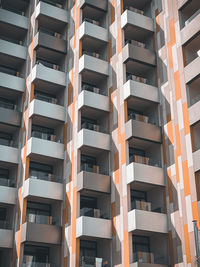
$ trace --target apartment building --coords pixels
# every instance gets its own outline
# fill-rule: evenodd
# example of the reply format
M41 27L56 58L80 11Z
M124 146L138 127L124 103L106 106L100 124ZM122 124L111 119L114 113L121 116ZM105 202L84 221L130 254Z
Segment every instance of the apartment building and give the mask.
M0 0L0 267L145 267L200 266L198 240L200 199L200 0Z

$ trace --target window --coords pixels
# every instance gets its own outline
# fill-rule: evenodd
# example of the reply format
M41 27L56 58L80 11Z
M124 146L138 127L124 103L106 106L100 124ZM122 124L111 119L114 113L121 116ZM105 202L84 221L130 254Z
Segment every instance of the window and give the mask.
M136 209L136 201L142 201L146 202L147 201L146 192L134 190L131 190L131 209Z
M97 121L93 119L85 118L87 117L82 117L81 120L81 128L83 128L92 130L96 129L94 128L97 124Z
M15 75L16 77L17 73L17 70L12 68L7 67L0 65L0 72L1 72L11 75Z
M129 157L130 159L133 155L142 156L140 157L145 157L145 151L140 149L129 147Z
M41 126L35 125L33 123L32 128L32 136L35 137L47 140L52 140L54 135L54 129L49 128Z
M7 186L8 186L9 174L9 170L8 169L0 168L0 185Z
M50 216L51 214L51 205L47 204L44 204L33 202L28 201L27 204L27 214L31 214L40 215Z
M30 262L44 263L48 263L49 261L49 248L45 247L33 246L26 246L25 244L24 251L24 258L23 262L25 263Z
M149 238L144 236L139 236L133 235L132 241L133 245L133 253L142 252L150 252L150 245Z
M0 107L7 108L8 109L12 109L12 111L15 107L14 103L10 100L0 97Z
M50 177L53 173L53 167L50 165L42 164L34 162L30 162L30 170L29 168L30 177L44 180L49 180L49 175Z
M80 241L80 259L82 259L82 257L89 257L93 258L97 257L97 243L95 241L81 240Z
M128 119L136 119L136 114L140 115L144 115L144 113L139 111L137 111L133 109L128 109Z
M84 155L82 153L81 158L81 170L90 171L88 172L92 172L94 171L93 167L97 165L96 160L96 158L90 156Z
M12 135L8 133L0 132L0 143L1 145L10 146L12 145Z
M54 95L49 94L39 91L35 90L34 94L36 99L51 103L56 104L57 102L56 96Z

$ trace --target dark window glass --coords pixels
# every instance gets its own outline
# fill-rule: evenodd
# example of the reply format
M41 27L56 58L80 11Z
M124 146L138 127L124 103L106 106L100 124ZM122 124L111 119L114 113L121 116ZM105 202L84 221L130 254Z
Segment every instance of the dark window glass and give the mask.
M150 252L150 248L149 239L148 237L140 236L138 236L134 235L132 239L133 247L133 251L134 253L139 252Z
M33 246L26 246L25 244L24 251L24 263L31 261L32 262L44 263L48 263L49 261L49 248L45 247Z

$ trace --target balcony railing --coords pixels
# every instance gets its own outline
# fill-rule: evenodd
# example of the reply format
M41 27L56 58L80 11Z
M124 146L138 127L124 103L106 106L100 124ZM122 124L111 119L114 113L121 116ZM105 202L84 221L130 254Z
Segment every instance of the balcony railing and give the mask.
M4 177L0 177L0 186L13 187L15 187L15 185L14 181L13 181L9 179Z
M0 220L0 229L12 229L12 223L5 220Z
M99 94L100 94L100 88L98 88L88 84L83 84L82 86L82 90L85 90Z
M131 205L133 210L134 209L135 209L147 211L160 213L164 213L164 209L163 207L159 207L153 203L144 201L134 200L136 201L132 201Z
M86 18L82 21L84 22L84 21L94 24L98 26L100 26L100 22L99 21L88 18Z
M0 99L0 107L6 108L7 109L16 110L16 105L8 102L4 102L4 101Z
M145 48L145 44L141 42L133 40L127 40L125 41L125 45L128 44L132 44L132 45L140 47Z
M141 83L148 84L148 82L146 78L141 77L134 75L130 74L126 74L128 75L125 77L127 77L127 81L130 80L136 81Z
M84 171L96 173L99 173L99 166L95 165L93 165L90 163L85 163L81 164L81 170Z
M132 112L132 114L131 112L128 116L129 121L131 119L144 122L147 123L149 122L149 117L144 115Z
M58 33L42 27L40 27L38 31L39 32L44 33L57 38L60 39L61 39L61 34Z
M145 164L152 166L159 167L161 166L161 164L158 160L154 160L154 159L142 156L136 155L132 155L129 157L129 161L130 163L134 162L138 163Z
M35 262L30 260L27 260L24 264L23 262L23 267L58 267L58 265L50 263ZM33 256L24 256L27 258L31 258Z
M32 137L40 138L40 139L52 141L56 142L56 135L52 134L45 133L37 131L32 131ZM60 139L59 142L61 143Z
M42 215L33 214L29 213L28 215L27 213L27 222L33 223L44 224L54 224L52 220L52 216Z
M87 122L83 122L82 124L82 128L91 130L99 132L99 125L98 125L91 123Z
M136 13L143 15L144 13L144 11L133 7L131 6L125 6L124 10L129 10Z
M38 0L37 3L38 5L39 2L43 2L54 6L62 9L64 7L62 5L54 2L55 1L47 0Z
M60 66L46 61L38 59L36 63L37 64L41 64L48 68L50 68L56 70L61 70L61 67Z
M52 97L47 95L42 94L37 92L37 94L35 91L35 99L47 102L53 104L57 104L58 102L57 98Z
M99 59L103 59L103 56L101 54L94 52L87 51L83 50L82 54L83 52L83 55L86 55L94 57Z
M80 211L80 216L94 217L95 218L109 219L109 218L108 214L104 213L102 213L100 209L89 208L85 207L84 209L83 207Z
M97 267L110 267L109 261L108 261L104 259L95 257L87 256L83 256L81 259L80 263L80 267L90 267L88 266L94 267L92 266Z
M156 254L149 252L143 252L137 251L139 252L134 252L133 255L133 261L136 262L146 263L153 264L166 264L166 258L163 256L157 253L158 254Z
M4 72L3 73L15 76L20 77L20 74L17 70L9 68L4 66L0 66L0 72Z
M60 177L54 176L54 174L45 174L47 175L40 173L36 174L31 174L30 177L31 179L35 179L47 181L54 182L62 183L62 178Z

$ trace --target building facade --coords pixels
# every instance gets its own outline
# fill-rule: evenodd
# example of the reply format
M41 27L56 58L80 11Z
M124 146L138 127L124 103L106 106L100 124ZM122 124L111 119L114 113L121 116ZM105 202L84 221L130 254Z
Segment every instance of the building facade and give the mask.
M147 267L198 266L198 242L195 238L193 220L199 230L200 193L200 0L73 0L0 0L0 267Z

